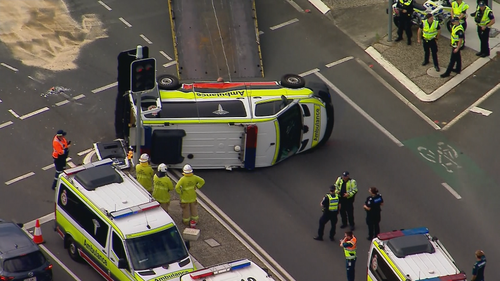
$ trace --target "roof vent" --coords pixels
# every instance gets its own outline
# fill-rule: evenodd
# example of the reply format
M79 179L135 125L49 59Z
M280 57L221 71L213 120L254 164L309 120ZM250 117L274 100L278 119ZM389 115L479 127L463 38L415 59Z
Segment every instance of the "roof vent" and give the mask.
M426 234L420 234L416 235L412 235L399 237L391 239L387 241L387 245L395 255L399 258L403 258L409 255L419 254L424 253L434 253L435 251L434 247L433 247L428 238Z
M80 172L76 174L75 178L87 191L92 191L99 187L114 183L122 183L123 179L116 171L112 166L108 165L99 166L90 168Z

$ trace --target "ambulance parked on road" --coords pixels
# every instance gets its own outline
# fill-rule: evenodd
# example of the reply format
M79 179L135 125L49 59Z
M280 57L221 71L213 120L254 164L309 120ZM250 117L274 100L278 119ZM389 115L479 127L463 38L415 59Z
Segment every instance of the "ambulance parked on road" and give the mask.
M432 281L467 281L466 274L459 270L454 260L437 237L431 237L427 228L418 228L394 231L380 234L373 240L369 251L367 277L367 281L415 281L419 280Z
M230 262L198 270L181 276L181 281L245 281L275 281L266 270L264 270L254 263L246 259L242 260Z
M193 260L173 220L137 181L112 165L113 160L107 159L66 170L59 176L55 200L55 230L60 235L71 258L78 261L82 259L95 269L106 280L179 280L180 276L194 270Z

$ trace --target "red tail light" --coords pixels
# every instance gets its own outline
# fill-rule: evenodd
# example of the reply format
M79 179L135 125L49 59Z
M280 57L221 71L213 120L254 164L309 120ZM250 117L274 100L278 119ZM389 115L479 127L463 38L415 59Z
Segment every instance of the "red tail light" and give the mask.
M15 277L10 277L0 276L0 281L4 281L13 280L14 278Z
M246 127L246 131L245 152L245 159L244 157L245 168L251 170L255 168L257 142L258 128L256 125L250 125Z
M50 270L54 267L53 266L51 263L49 266L44 269L45 271Z

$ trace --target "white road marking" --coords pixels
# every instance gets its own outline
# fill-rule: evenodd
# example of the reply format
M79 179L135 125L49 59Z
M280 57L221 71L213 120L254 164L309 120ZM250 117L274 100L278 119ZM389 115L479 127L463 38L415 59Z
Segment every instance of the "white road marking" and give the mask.
M72 162L67 162L68 166L72 167L70 168L75 168L77 165Z
M33 76L28 76L28 78L39 83L43 84L43 82L39 80L32 77Z
M5 122L1 124L0 125L0 129L8 126L13 124L13 122L12 121L8 121L6 122Z
M94 149L92 148L85 150L77 153L78 156L81 156L88 153Z
M330 81L324 76L320 73L316 71L315 75L319 78L332 89L342 98L348 103L371 123L383 133L388 137L397 145L401 147L405 146L393 135L381 125L373 118L360 107L355 103L345 94Z
M176 61L172 61L172 62L167 63L163 65L165 68L166 66L166 68L174 65L178 63Z
M11 109L8 110L14 117L19 118L19 115Z
M145 36L146 35L140 34L140 37L145 40L148 44L152 44L154 43Z
M300 75L298 76L304 77L309 75L320 71L318 68L316 68L302 73L297 75Z
M27 178L36 174L34 172L30 172L28 173L23 175L15 178L4 183L7 185L9 185L19 181Z
M498 90L500 89L500 83L498 84L475 102L447 124L442 130L446 130L448 129L459 120L465 116L471 109L477 106L481 103Z
M57 106L61 106L66 104L70 102L68 100L64 100L55 104Z
M54 212L53 212L39 218L38 219L41 225L45 223L49 222L55 219L55 217ZM36 219L29 222L23 224L23 229L25 229L27 230L35 227L37 219Z
M109 89L117 86L118 84L118 82L114 82L114 83L109 84L105 86L92 90L91 92L95 94Z
M45 171L50 169L54 167L54 164L49 164L51 165L48 165L44 167L42 167L42 171L43 169Z
M478 113L485 116L488 116L493 112L476 106L470 109L471 112Z
M73 96L73 100L78 100L85 97L85 95L83 94L79 94L81 95L78 95L74 97Z
M310 3L318 9L321 13L325 14L329 12L330 10L330 8L320 0L309 0Z
M9 65L4 63L0 63L0 65L1 65L15 72L18 72L19 70Z
M292 0L286 0L287 2L299 12L304 13L304 11L297 3Z
M258 31L260 32L257 34L262 35L265 33L263 31Z
M288 21L274 26L270 27L271 30L275 30L286 26L294 23L300 21L296 18L293 19Z
M32 112L19 117L22 120L26 119L33 116L44 112L49 110L49 108L47 107L43 107L45 108L42 108L38 110Z
M358 59L355 60L368 71L373 76L382 84L388 89L405 104L413 111L432 127L437 130L441 130L441 127L434 122L407 99L393 87L377 73L371 68L365 64L365 63Z
M125 18L120 17L119 20L126 25L126 26L130 28L131 27L133 26L124 19Z
M172 59L169 55L168 57L168 53L167 55L164 51L160 51L160 55L161 54L169 60L171 61Z
M100 4L109 11L113 10L106 4L102 1L98 1L99 5Z
M325 65L327 68L331 68L332 67L340 64L353 59L352 55L344 58L333 62Z
M442 183L442 184L455 198L461 200L459 199L463 199L462 198L451 186L446 183Z

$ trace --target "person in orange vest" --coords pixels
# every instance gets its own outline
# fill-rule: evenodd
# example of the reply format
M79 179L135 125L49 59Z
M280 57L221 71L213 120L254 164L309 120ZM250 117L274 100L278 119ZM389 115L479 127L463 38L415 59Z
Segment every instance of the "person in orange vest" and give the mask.
M54 165L56 170L52 187L52 190L55 190L59 176L63 171L66 165L66 160L68 156L69 150L70 145L71 147L71 141L67 141L65 137L67 133L62 130L58 130L56 134L53 139L52 146L53 144L53 151L52 156L54 160Z
M346 231L345 233L345 237L341 240L340 241L340 245L344 250L344 252L346 260L347 280L350 281L355 281L355 274L356 254L357 240L352 231Z

